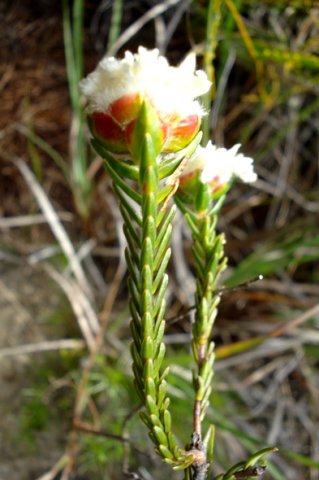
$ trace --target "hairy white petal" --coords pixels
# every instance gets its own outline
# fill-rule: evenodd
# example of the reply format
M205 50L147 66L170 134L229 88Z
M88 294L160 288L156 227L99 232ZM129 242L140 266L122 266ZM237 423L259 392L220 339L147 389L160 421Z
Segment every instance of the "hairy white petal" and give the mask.
M174 113L183 116L193 114L203 115L203 110L195 99L209 90L210 84L205 73L201 70L195 71L195 55L190 55L183 61L179 67L171 67L164 56L160 56L158 49L148 50L140 46L137 53L126 52L123 59L118 60L113 57L106 57L100 62L95 71L90 74L80 82L80 89L87 101L87 110L89 114L95 111L105 112L111 103L125 95L139 93L147 97L162 114L167 115Z
M217 179L219 184L226 184L234 177L238 177L244 182L250 183L256 181L257 176L253 168L253 159L237 153L241 145L239 144L234 145L231 149L219 148L213 145L210 140L205 148L199 146L183 171L183 175L190 173L196 170L201 171L200 178L203 183L207 183Z

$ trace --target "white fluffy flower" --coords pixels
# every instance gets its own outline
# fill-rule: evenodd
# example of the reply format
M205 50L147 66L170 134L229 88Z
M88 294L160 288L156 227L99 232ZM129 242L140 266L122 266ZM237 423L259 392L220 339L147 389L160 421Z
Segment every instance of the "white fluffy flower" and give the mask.
M205 148L199 146L183 171L182 176L187 176L194 172L200 172L200 180L204 183L210 183L220 187L228 183L234 177L238 177L244 182L250 183L256 181L257 176L253 168L253 159L237 153L241 144L237 144L230 149L222 148L218 148L209 141Z
M148 50L140 46L137 55L127 51L123 59L119 60L113 57L105 57L99 64L94 72L80 82L80 89L87 101L87 112L90 114L94 112L105 112L114 101L126 95L137 93L147 97L158 111L164 115L175 113L180 116L192 114L202 115L203 113L199 103L195 99L209 90L210 84L204 71L199 70L195 71L195 55L189 55L179 67L171 67L164 56L160 56L158 49Z

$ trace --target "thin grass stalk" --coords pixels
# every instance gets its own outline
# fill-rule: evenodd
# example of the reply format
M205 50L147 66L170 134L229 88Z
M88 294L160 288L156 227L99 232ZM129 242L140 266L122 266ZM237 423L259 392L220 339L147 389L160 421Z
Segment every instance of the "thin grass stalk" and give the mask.
M221 9L223 0L209 0L206 29L206 37L204 53L204 68L209 79L212 83L211 89L207 93L202 99L203 106L204 106L207 113L206 117L203 118L202 125L203 136L202 139L202 143L206 145L209 139L210 134L211 102L215 95L216 88L215 81L215 76L214 61L216 54L216 50L218 43L218 34L221 18Z
M266 91L264 84L264 64L259 58L253 41L244 22L242 17L239 12L234 1L232 0L224 0L227 6L233 17L248 52L254 64L255 68L258 85L259 94L261 99L268 105L271 100Z
M71 182L75 203L80 214L85 218L89 215L89 199L91 188L91 184L87 176L87 156L86 143L84 135L84 114L82 108L78 84L83 75L83 32L84 4L83 0L74 0L72 14L67 0L63 0L62 4L63 12L63 21L64 43L69 90L73 114L71 133L71 147L72 167Z
M84 20L84 0L74 0L73 7L73 39L74 57L74 61L76 70L77 78L81 79L83 75L83 38L84 32L83 28ZM76 99L80 98L77 94ZM76 86L77 90L79 88Z
M69 185L71 186L71 182L70 177L68 166L64 159L57 150L56 150L48 143L36 134L34 132L31 128L27 129L24 127L19 128L19 132L26 136L27 139L33 144L38 147L44 152L48 155L48 157L52 159L61 170L63 173Z
M107 50L108 51L109 51L118 38L120 34L123 11L123 0L115 0L113 1L111 21L108 39Z

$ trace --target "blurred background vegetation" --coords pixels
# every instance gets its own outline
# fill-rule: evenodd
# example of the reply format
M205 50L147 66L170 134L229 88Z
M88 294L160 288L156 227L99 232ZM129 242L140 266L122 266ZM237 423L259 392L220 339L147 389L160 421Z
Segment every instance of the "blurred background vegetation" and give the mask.
M0 306L0 478L11 480L57 480L62 469L71 480L130 478L129 471L146 480L172 473L155 456L138 417L138 400L132 385L129 348L130 342L123 235L110 181L99 158L91 151L77 81L93 69L103 54L120 55L141 45L158 49L177 65L191 48L198 55L198 65L206 70L213 82L211 96L204 99L207 110L213 106L204 123L205 137L226 148L241 142L243 152L255 159L259 180L251 186L237 184L229 195L218 225L226 234L229 262L215 334L217 357L214 391L208 420L217 426L214 474L221 472L259 448L276 444L280 453L273 455L265 478L280 480L319 479L318 399L319 395L319 277L318 184L319 108L319 3L315 0L171 0L165 1L39 0L1 1L0 68L1 111L0 122ZM173 240L167 337L174 428L183 445L189 441L192 396L189 346L191 297L194 289L187 231L178 218ZM265 279L237 287L261 274Z

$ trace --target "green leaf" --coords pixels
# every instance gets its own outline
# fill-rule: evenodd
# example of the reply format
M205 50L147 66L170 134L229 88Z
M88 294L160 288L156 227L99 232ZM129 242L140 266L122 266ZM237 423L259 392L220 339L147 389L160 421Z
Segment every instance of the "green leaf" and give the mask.
M167 384L165 380L163 380L159 383L158 388L158 401L157 401L159 409L162 409L162 404L166 397L167 389Z
M264 456L277 451L278 449L275 447L267 447L269 448L265 448L255 453L245 461L245 468L247 468L251 466L253 466Z
M146 395L145 401L147 410L158 418L159 416L159 411L157 406L154 400L151 395Z
M142 200L142 198L140 194L135 190L128 185L118 174L111 165L110 162L105 162L105 166L108 172L115 183L119 187L134 201L140 205Z
M140 166L140 173L141 183L143 183L144 173L146 166L152 164L153 161L150 162L150 157L155 159L162 149L164 137L159 118L155 110L148 101L144 101L142 105L136 121L134 130L132 136L131 149L131 153L135 163Z
M155 317L158 323L158 318L163 316L159 314L161 307L165 306L165 302L166 303L164 298L168 284L169 279L167 274L163 274L162 280L157 292L157 295L155 303L153 312Z
M139 412L140 417L146 426L150 429L152 429L153 424L151 419L152 415L148 416L145 412L141 411L142 412ZM157 418L156 415L155 418Z
M163 342L159 346L158 352L156 357L154 360L154 373L157 375L159 372L162 366L162 364L165 354L166 348Z
M131 237L131 235L130 228L125 224L124 223L123 229L128 245L128 247L132 261L135 265L138 265L139 263L139 255L137 250L137 246L135 244L134 238Z
M150 237L143 235L143 241L141 254L140 267L142 271L142 276L143 286L152 290L152 279L153 259L154 253L153 248L153 244Z
M154 363L153 359L146 359L144 364L143 375L145 379L148 378L153 378L156 383L157 379L155 378L154 367ZM153 411L152 413L154 413Z
M159 163L159 179L161 180L173 174L185 157L191 157L199 144L202 137L202 132L198 132L196 136L187 147L173 155L173 159L169 154L168 158L164 156L161 159Z
M139 314L140 316L140 293L136 285L132 280L130 277L128 280L128 286L131 300L134 303L135 309Z
M136 264L133 263L129 249L126 248L125 251L125 257L127 266L132 280L135 285L136 285L138 291L139 289L140 291L140 286L138 277L137 273Z
M152 422L150 427L152 430L153 426L156 426L161 427L162 425L160 420L156 415L152 414L151 413L149 417L151 421Z
M172 459L174 458L173 455L169 449L165 446L161 444L161 445L158 446L158 448L160 452L162 457L166 460Z
M145 309L143 309L144 313L142 317L141 323L142 325L142 332L143 336L150 337L152 336L153 330L153 319L151 314L149 310ZM152 297L151 296L148 291L144 291L143 296L144 304L146 305L151 304ZM147 357L150 358L152 357Z
M151 265L153 260L154 252L154 247L156 235L156 224L155 226L156 218L156 206L154 202L149 202L150 208L154 211L145 211L143 208L143 230L142 234L145 243L147 240L150 244L146 247L148 247L150 253L147 262ZM143 256L143 250L142 253Z
M160 323L164 318L164 317L166 310L166 301L164 297L162 301L160 304L159 309L156 315L156 321L155 332L157 332L157 330L159 327ZM157 333L154 334L157 336Z
M130 221L134 221L139 227L142 226L142 220L140 216L129 202L126 196L118 186L114 183L113 187L115 192L117 195L121 206L126 209L131 218Z
M171 223L173 219L176 212L176 208L174 205L169 211L166 209L161 210L158 215L157 220L157 236L155 244L155 248L158 249L159 246L162 242L168 227Z
M139 319L135 320L137 319L133 318L130 323L131 331L134 342L135 345L137 349L136 352L140 358L141 352L140 347L141 343L140 326Z
M149 336L147 336L143 341L141 346L141 350L143 358L146 359L152 359L154 355L154 343L151 337Z
M159 351L158 350L161 344L163 337L165 329L165 322L164 320L160 320L156 325L156 327L154 331L154 335L155 351L156 353L154 354L158 355L159 353Z
M126 237L129 233L130 239L131 244L135 244L138 249L140 246L140 237L137 232L136 229L132 223L131 214L131 213L127 211L123 203L120 203L120 210L125 223L125 227Z
M163 419L164 429L166 433L169 433L171 430L171 416L169 411L167 410L165 410L163 414Z
M204 444L206 448L207 454L207 458L208 462L213 462L214 447L215 435L215 427L212 423L209 427L204 439Z
M171 237L172 230L172 226L168 224L168 226L157 251L154 259L154 263L153 265L154 271L157 269L160 263L163 259L165 255L165 253L168 249L169 244Z
M92 145L94 146L95 150L99 149L98 152L101 157L105 159L105 161L109 162L114 170L120 177L129 179L137 181L139 177L139 168L135 165L129 164L129 160L125 161L113 157L97 139L92 139Z
M195 201L195 207L198 213L200 214L208 210L208 208L210 205L212 200L211 189L209 185L205 183L198 182L198 191L196 192Z
M155 277L153 284L153 294L155 294L160 284L167 268L168 263L171 255L171 250L169 247L166 252L163 258Z
M153 431L160 445L165 445L163 446L168 447L168 441L165 433L162 428L158 427L159 426L154 426L153 429Z

